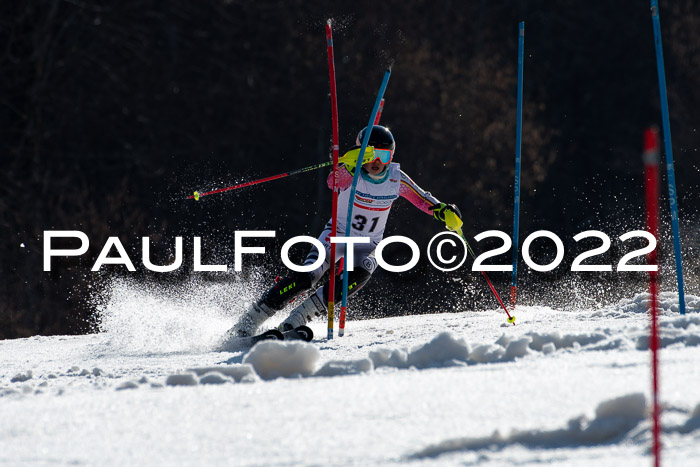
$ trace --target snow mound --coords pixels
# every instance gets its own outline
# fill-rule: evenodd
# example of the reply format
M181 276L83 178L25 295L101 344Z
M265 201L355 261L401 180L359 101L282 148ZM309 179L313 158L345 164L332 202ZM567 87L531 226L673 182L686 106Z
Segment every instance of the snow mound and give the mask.
M370 351L368 357L373 363L375 368L382 367L390 367L403 369L413 367L420 369L441 367L458 365L458 362L466 362L470 352L469 346L464 339L455 337L451 332L442 332L433 338L430 342L415 346L410 350L381 348Z
M199 379L199 384L223 384L233 382L232 378L226 376L221 373L217 372L211 372L206 374Z
M553 344L556 349L573 348L577 346L584 346L600 342L608 338L608 336L599 332L571 334L567 334L562 336L558 331L547 333L531 332L527 334L532 340L530 347L535 350L541 351L546 344Z
M679 344L688 347L692 347L700 345L700 316L695 315L691 316L685 315L663 320L659 325L660 333L660 346L664 348L675 344ZM637 334L635 341L635 348L638 350L649 350L649 332L646 330Z
M139 388L139 384L137 382L133 381L126 381L117 386L116 389L118 391L130 389L135 389Z
M319 377L328 377L346 375L365 373L371 372L374 368L373 360L366 358L365 359L341 361L339 360L327 362L313 375Z
M196 386L198 383L198 381L193 373L185 373L181 374L173 374L169 375L166 379L165 384L169 386Z
M668 431L674 431L683 434L687 434L692 432L696 430L700 430L700 404L697 404L691 414L687 421L682 425ZM666 433L667 431L665 428L664 430Z
M165 380L165 386L196 386L200 384L250 383L258 381L258 377L251 365L222 365L194 368L190 368L182 373L175 373L168 376ZM145 376L141 382L147 383ZM154 387L160 387L160 385L151 385Z
M33 378L33 374L31 370L28 370L24 373L19 373L12 377L10 381L13 382L25 382Z
M497 431L489 436L477 438L468 437L449 440L429 446L406 457L410 459L434 458L446 454L465 451L502 450L513 445L519 445L531 450L627 443L647 445L649 441L651 424L646 418L649 411L644 393L633 393L602 402L596 407L594 419L590 419L584 415L569 420L564 428L551 430L535 429L521 431L513 429L509 435L502 435ZM687 434L700 429L700 403L688 415L687 420L681 424L674 424L667 421L662 421L663 432L669 434L674 433Z
M236 382L254 382L257 378L256 374L252 366L248 364L235 364L235 365L192 368L188 370L200 377L210 373L218 373L233 379Z
M14 389L8 388L0 388L0 397L17 396L21 394L20 392Z
M626 418L640 419L645 417L646 413L646 397L641 393L635 393L602 402L595 410L596 419L604 419L621 417Z
M373 363L375 368L383 367L404 368L408 368L407 360L408 356L406 350L398 349L381 348L370 351L368 356Z
M648 313L651 305L651 295L647 292L637 294L630 299L625 297L616 304L603 310L594 313L593 316L606 316L610 317L623 318L627 315L632 314ZM677 292L661 292L659 295L659 310L662 315L676 315L680 312L678 296ZM700 296L686 295L686 312L689 313L700 311Z
M314 373L320 359L321 353L315 346L304 342L265 341L257 344L244 356L243 363L251 365L262 379L267 380L283 377L309 376Z
M559 350L573 352L615 350L648 350L648 330L635 328L624 333L610 329L604 329L593 332L579 332L563 334L558 331L544 332L531 331L521 335L503 333L494 343L469 344L463 339L448 331L439 333L428 342L409 348L377 348L370 351L366 358L350 360L334 360L326 362L317 372L316 367L321 353L309 343L268 341L257 344L244 358L243 362L249 364L248 369L230 367L211 369L221 371L239 381L241 377L226 372L252 372L251 367L263 379L273 379L277 377L319 376L328 377L372 372L376 368L419 369L510 362L532 355L549 356ZM661 342L663 347L678 344L690 347L700 345L700 316L695 316L667 317L662 324ZM210 369L193 369L199 374Z
M455 361L466 361L469 354L469 347L463 338L456 338L451 332L442 332L435 337L428 343L414 347L407 355L407 364L420 369L445 365Z
M497 431L490 436L478 438L462 438L445 441L428 447L408 457L415 459L434 457L453 452L470 450L501 449L513 444L517 444L530 449L545 448L555 448L586 445L587 446L620 441L645 418L647 409L645 396L640 393L634 393L603 402L597 407L595 418L589 420L584 414L569 421L566 427L553 430L526 430L522 431L514 430L508 435L502 435Z

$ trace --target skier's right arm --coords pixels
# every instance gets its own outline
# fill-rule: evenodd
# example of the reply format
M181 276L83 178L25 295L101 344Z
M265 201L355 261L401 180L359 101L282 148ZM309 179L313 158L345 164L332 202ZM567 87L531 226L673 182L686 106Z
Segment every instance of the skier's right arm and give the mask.
M351 186L355 169L356 169L361 147L355 146L339 158L340 165L338 171L339 182L338 184L340 191L343 191ZM367 146L363 158L363 164L374 159L374 148L371 146ZM329 188L332 190L333 186L332 171L327 180Z
M344 191L351 186L353 179L353 174L351 174L345 165L340 165L338 168L338 186L340 191ZM333 172L331 171L327 179L328 186L332 191L333 187Z

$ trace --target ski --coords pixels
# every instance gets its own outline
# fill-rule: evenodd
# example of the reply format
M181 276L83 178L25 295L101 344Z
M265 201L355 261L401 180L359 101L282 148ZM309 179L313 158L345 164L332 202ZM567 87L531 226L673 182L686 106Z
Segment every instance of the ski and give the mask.
M308 326L302 325L292 330L283 332L283 338L286 340L302 340L308 342L313 339L313 332Z
M230 351L249 348L261 341L270 340L284 340L285 338L284 334L277 329L271 329L269 330L257 335L249 337L235 337L229 334L225 336L221 345L221 350Z
M282 332L277 329L271 329L255 336L251 337L253 343L264 340L284 340L284 336Z

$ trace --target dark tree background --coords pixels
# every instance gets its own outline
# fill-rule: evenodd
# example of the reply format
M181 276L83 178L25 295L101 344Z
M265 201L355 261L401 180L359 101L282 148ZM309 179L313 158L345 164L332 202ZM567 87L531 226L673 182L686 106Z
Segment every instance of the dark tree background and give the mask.
M277 229L272 251L292 235L316 234L329 215L330 193L324 188L325 170L193 202L184 199L187 195L310 165L328 159L331 133L324 23L328 17L334 20L341 147L348 148L366 123L385 67L393 65L382 122L390 126L397 140L396 160L419 184L443 200L460 205L469 237L488 229L512 230L518 21L526 21L521 238L540 228L554 231L566 241L567 258L585 250L570 237L589 228L601 229L612 237L642 227L641 132L646 125L661 123L651 14L648 1L588 2L565 1L382 1L326 2L314 0L275 2L237 0L160 1L24 0L0 5L0 193L0 263L0 338L88 331L85 322L91 311L84 298L106 277L124 268L106 266L102 275L89 272L108 236L119 236L138 266L142 236L150 236L155 263L171 261L175 235L185 237L187 259L191 257L191 237L203 236L207 258L231 262L234 229ZM661 1L661 19L686 267L690 292L698 293L698 187L700 180L700 3L691 0ZM418 289L427 311L458 287L420 266L415 272L397 275L378 273L375 282L397 285L391 292L374 293L382 303L403 303L407 290ZM52 272L42 272L43 231L83 230L91 240L89 252L82 258L53 259ZM441 226L405 203L398 202L387 233L403 233L424 244ZM523 268L524 300L537 303L546 288L567 288L551 283L564 274L535 274ZM626 280L616 274L590 276L591 280L617 283ZM265 258L270 271L283 272L278 254ZM180 271L163 280L178 280L190 274L191 258ZM493 274L501 290L507 290L509 274ZM620 256L614 250L606 259L615 263ZM461 270L475 284L480 277Z

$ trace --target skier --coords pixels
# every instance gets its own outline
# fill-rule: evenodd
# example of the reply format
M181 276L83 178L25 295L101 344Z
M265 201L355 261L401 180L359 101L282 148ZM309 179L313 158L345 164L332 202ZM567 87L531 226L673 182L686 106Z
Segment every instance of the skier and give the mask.
M405 198L422 211L447 224L453 216L446 221L445 214L450 210L461 219L461 213L455 205L443 203L417 185L400 169L400 165L392 161L396 143L391 132L383 126L373 125L361 167L361 177L357 182L350 236L368 236L371 243L355 244L353 251L353 268L348 274L348 297L352 296L368 282L377 265L374 250L382 239L392 203L399 197ZM318 239L326 249L325 262L313 272L295 272L279 281L249 307L229 333L234 337L246 337L253 336L261 324L287 305L296 297L315 286L330 267L330 244L331 224L330 220ZM339 187L337 227L337 236L345 236L347 210L356 162L359 156L360 146L367 128L358 133L355 147L343 156L344 164L339 167ZM314 318L327 314L328 292L329 286L327 282L294 309L278 328L284 333L307 323ZM307 255L304 265L313 263L320 257L315 245ZM344 256L344 244L336 244L338 259ZM341 298L341 287L335 287L335 302ZM328 185L332 190L333 178L332 172L328 178ZM342 272L335 281L342 283Z

